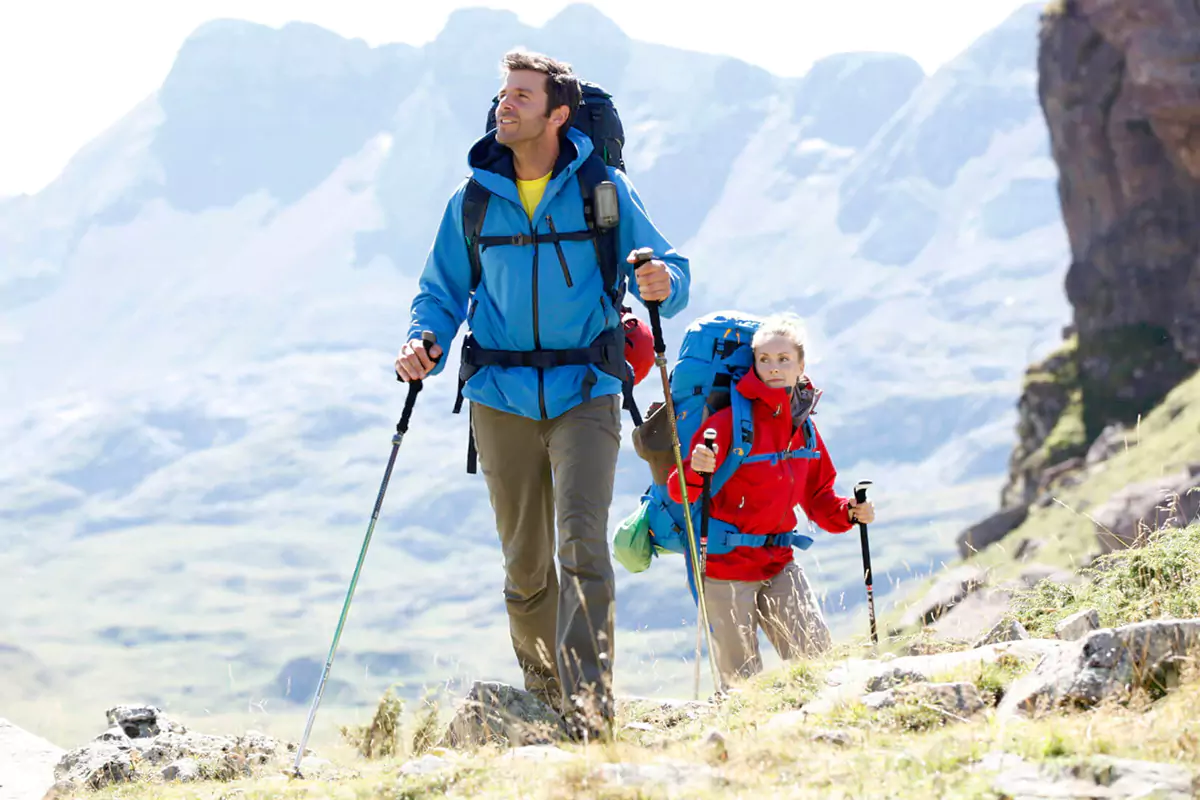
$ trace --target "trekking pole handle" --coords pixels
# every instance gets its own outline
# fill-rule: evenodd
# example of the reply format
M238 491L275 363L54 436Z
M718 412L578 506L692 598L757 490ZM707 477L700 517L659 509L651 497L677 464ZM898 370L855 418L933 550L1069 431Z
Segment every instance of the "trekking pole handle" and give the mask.
M431 352L432 347L436 342L436 334L430 331L422 331L422 339L427 355ZM416 387L416 391L419 391L422 383L422 379L408 382ZM398 382L406 382L402 376L397 371L396 378ZM431 356L431 360L436 364L440 359L440 357L435 358Z
M862 543L862 554L865 580L869 588L873 583L873 577L872 573L866 523L858 522ZM867 498L867 490L872 482L868 480L862 480L854 487L854 496L857 504L865 503Z
M661 328L660 308L661 302L656 300L645 303L649 313L654 341L654 349L657 355L665 354L666 347ZM653 259L653 250L649 248L640 248L634 252L634 270Z
M704 444L710 451L714 450L717 434L716 430L712 428L705 429L704 438Z
M401 417L396 426L396 437L402 437L407 432L411 415L414 407L416 398L423 387L423 379L410 381ZM427 355L436 341L436 334L425 330L421 335ZM397 372L397 380L403 382L403 380ZM440 359L432 358L435 364Z

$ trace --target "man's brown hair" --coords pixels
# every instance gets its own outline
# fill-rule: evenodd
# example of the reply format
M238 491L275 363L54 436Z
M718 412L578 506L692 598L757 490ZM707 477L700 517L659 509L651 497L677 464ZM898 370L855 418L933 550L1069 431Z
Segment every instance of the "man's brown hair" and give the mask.
M545 113L548 118L552 110L565 105L568 109L568 117L560 132L565 135L566 130L570 128L576 111L581 101L581 90L579 82L570 64L562 62L540 53L514 50L506 53L502 60L502 67L505 72L524 70L539 72L546 76L547 107Z

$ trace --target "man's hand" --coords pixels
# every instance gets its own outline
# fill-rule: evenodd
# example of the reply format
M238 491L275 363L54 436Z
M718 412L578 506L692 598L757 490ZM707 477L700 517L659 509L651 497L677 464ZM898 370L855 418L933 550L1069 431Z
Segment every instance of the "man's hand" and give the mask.
M698 474L708 474L714 472L716 467L716 457L715 452L718 446L714 445L714 449L710 450L705 444L701 443L696 445L691 456L691 468Z
M848 512L851 523L871 524L875 518L875 510L873 504L869 501L859 505L852 496L848 501Z
M420 338L415 338L404 344L395 361L395 370L399 378L405 382L424 379L434 366L434 361L442 355L442 350L439 344L434 343L427 354L424 340Z
M642 263L635 272L639 293L642 299L646 303L665 300L670 296L671 288L671 281L667 266L662 260L652 259ZM628 255L627 261L632 264L636 264L639 251L635 250Z

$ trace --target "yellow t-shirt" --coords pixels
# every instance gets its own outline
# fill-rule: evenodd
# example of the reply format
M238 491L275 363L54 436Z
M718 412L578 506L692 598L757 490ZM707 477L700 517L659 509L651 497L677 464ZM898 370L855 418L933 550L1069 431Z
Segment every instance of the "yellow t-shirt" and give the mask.
M540 201L552 173L548 173L541 178L527 181L518 179L517 184L519 195L528 217L532 220L532 216Z

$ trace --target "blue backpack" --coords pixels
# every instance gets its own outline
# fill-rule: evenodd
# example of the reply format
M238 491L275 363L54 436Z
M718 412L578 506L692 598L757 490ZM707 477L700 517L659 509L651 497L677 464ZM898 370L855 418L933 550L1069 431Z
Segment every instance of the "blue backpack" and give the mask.
M732 388L753 366L752 338L762 321L760 317L738 312L717 312L695 319L683 334L677 362L669 378L682 457L687 460L693 437L711 413L732 406L732 447L710 481L714 497L742 464L796 458L820 458L811 419L804 419L805 449L750 455L754 441L754 424L750 401ZM639 508L622 523L614 540L614 556L633 573L649 568L651 558L664 553L688 553L683 506L670 498L666 482L675 465L665 404L652 404L645 422L634 431L633 438L637 454L650 464L653 482L642 496ZM710 518L706 551L715 556L743 546L791 546L806 550L813 542L811 537L793 532L765 535L742 534L731 524ZM700 536L701 493L688 490L694 535ZM688 578L695 598L694 577L690 559L684 559L688 565Z

